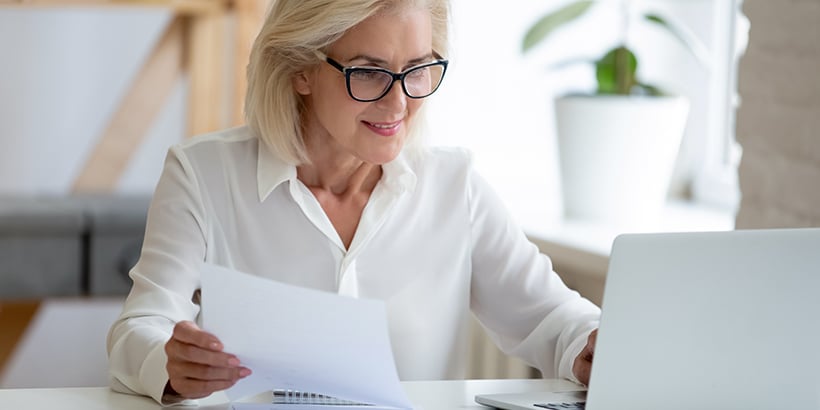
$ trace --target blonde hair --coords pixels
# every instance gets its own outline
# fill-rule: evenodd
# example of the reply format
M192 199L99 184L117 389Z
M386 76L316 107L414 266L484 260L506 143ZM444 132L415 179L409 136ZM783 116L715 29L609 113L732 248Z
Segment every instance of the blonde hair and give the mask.
M245 114L248 125L271 150L287 162L297 165L309 162L302 137L301 115L304 108L301 97L294 91L292 79L298 73L320 63L315 54L316 50L324 51L348 30L377 13L416 7L428 9L432 17L433 49L443 56L447 56L447 42L449 11L448 0L272 0L271 8L261 30L252 47L247 73L248 83L245 105ZM409 143L418 138L412 135L418 133L423 116L420 111L410 129Z

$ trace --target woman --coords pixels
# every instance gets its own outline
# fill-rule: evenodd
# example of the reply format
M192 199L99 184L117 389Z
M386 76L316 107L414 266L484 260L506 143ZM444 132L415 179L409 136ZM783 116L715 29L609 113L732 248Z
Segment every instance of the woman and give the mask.
M222 348L218 338L198 328L198 267L203 260L287 283L386 302L396 365L402 380L461 378L465 376L467 323L471 309L501 348L540 369L548 377L562 377L587 382L599 309L560 282L547 257L540 254L510 219L489 186L472 170L468 155L458 150L422 150L413 135L425 97L435 92L446 71L447 0L276 0L251 53L246 111L249 126L203 136L171 148L151 206L141 258L132 271L133 288L108 338L111 373L116 390L148 395L163 403L204 396L229 387L252 372Z

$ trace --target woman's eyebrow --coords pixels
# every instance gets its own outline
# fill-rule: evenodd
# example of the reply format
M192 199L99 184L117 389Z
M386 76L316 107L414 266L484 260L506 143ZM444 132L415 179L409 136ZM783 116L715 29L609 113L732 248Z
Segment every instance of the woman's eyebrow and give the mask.
M359 54L347 60L348 62L358 60L365 60L368 64L372 64L380 66L388 66L389 62L383 59L371 56L364 54ZM412 59L407 62L406 66L411 66L423 63L429 61L433 57L433 53L431 52L423 56Z
M434 56L432 52L431 52L423 56L413 59L408 62L408 65L415 65L424 63L429 61L434 58Z

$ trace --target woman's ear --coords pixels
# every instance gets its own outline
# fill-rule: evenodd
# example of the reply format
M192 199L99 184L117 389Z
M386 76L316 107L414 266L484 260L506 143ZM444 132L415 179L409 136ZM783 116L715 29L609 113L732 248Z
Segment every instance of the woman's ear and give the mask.
M304 71L300 71L295 74L292 79L293 86L296 92L301 95L307 95L311 94L311 86L309 76L309 74Z

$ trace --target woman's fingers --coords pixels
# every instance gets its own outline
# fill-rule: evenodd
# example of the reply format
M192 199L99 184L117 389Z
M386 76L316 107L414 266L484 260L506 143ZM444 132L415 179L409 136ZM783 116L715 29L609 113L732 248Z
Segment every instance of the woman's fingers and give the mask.
M223 347L221 342L213 335L200 329L195 323L188 321L183 321L176 324L173 331L172 339L175 339L183 343L201 347L199 348L215 351L222 351Z
M196 363L206 365L221 367L237 367L240 363L238 359L234 355L222 352L204 349L198 346L184 343L173 339L166 345L166 352L170 360Z
M576 358L573 364L573 372L578 380L584 385L588 385L590 379L596 341L597 341L597 337L598 329L595 329L589 336L586 344L584 348Z
M227 368L204 365L188 362L177 362L168 362L168 367L169 373L173 373L179 375L184 375L185 379L197 380L205 382L214 381L226 381L235 382L241 378L249 375L249 370L242 367Z
M236 373L227 374L228 379L211 379L205 380L193 377L177 376L170 376L168 382L173 392L180 397L191 399L206 397L214 392L227 389L234 385L238 380L250 374L250 370L245 368L240 369L234 369ZM219 376L211 369L200 372L195 371L190 374L195 374L206 375L203 377L224 377L224 374ZM172 373L169 369L169 375Z
M214 336L202 330L192 322L184 321L178 323L175 327L171 338L166 345L166 353L170 361L184 361L220 367L235 367L239 365L239 360L233 355L222 352L223 347L221 342Z
M202 330L192 322L180 322L175 326L171 339L165 344L165 349L168 360L166 366L169 377L169 385L176 394L185 398L199 398L207 396L216 391L229 388L240 379L249 375L251 371L241 365L237 357L222 351L223 345L216 337Z

